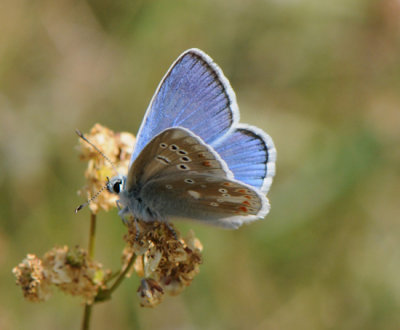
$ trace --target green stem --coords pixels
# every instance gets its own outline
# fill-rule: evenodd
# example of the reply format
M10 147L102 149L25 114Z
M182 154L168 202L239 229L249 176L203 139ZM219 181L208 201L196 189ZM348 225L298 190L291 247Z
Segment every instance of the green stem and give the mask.
M85 304L83 320L82 321L82 325L81 329L84 330L88 330L89 328L90 320L92 309L92 305L86 304Z
M131 256L129 260L125 267L118 276L114 283L112 284L110 288L104 290L99 292L95 299L95 303L103 301L110 299L112 294L119 286L124 279L125 279L126 275L130 269L134 262L136 258L135 259L136 255L133 251Z
M96 214L92 213L90 213L90 227L88 249L88 253L90 258L93 259L94 257L95 238L96 230Z
M130 269L135 260L135 254L133 251L132 254L125 268L121 273L113 284L108 290L110 294L116 289L117 289L120 284Z
M96 226L96 214L92 213L90 213L90 226L89 237L88 250L88 254L90 259L93 259L94 255L95 240ZM88 330L89 328L90 320L92 309L93 304L90 304L86 303L85 305L83 318L82 323L82 330Z

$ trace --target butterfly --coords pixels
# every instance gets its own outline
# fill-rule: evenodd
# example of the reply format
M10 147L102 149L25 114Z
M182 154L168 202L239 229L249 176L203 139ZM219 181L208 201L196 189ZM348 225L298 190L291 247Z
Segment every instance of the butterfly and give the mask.
M212 59L201 50L193 48L182 53L169 69L159 85L150 103L138 133L127 176L118 175L109 180L107 187L109 191L118 195L119 214L123 219L128 216L147 221L159 221L168 222L177 219L192 219L227 228L237 228L245 223L264 218L269 211L270 207L266 194L270 187L275 172L276 150L270 136L257 127L239 123L239 112L234 91L222 71Z

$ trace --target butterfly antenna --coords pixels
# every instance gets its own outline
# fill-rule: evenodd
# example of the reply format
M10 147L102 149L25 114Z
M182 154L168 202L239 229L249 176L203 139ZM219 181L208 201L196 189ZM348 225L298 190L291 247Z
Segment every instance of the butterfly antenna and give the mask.
M75 210L75 214L76 213L88 205L100 195L107 187L109 183L109 179L107 176L107 184L104 186L96 193L83 204L79 205Z
M86 138L82 132L77 129L75 131L78 136L83 140L93 147L105 160L109 163L117 174L118 174L118 171L115 166L113 162L94 144Z

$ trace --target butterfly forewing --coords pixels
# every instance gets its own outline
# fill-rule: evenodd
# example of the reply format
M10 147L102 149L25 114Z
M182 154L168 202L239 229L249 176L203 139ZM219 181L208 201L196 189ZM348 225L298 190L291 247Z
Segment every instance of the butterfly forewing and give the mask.
M239 115L235 95L228 81L223 74L221 69L216 65L210 57L198 49L189 49L180 56L170 68L160 84L150 104L138 134L138 139L131 159L131 163L137 158L139 154L152 138L167 128L176 126L185 127L203 139L206 143L210 144L224 136L239 120Z

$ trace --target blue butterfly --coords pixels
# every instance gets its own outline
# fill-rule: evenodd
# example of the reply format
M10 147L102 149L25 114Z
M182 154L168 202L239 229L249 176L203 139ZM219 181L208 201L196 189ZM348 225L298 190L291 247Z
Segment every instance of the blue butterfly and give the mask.
M192 219L228 228L237 228L244 223L263 218L268 214L270 208L268 200L265 195L269 189L275 172L276 149L270 136L257 127L239 123L239 112L234 91L222 71L207 54L198 49L189 49L179 56L163 78L150 103L138 133L137 142L132 155L127 176L117 175L108 182L108 190L119 195L119 215L123 218L132 215L137 219L168 222L177 219Z

